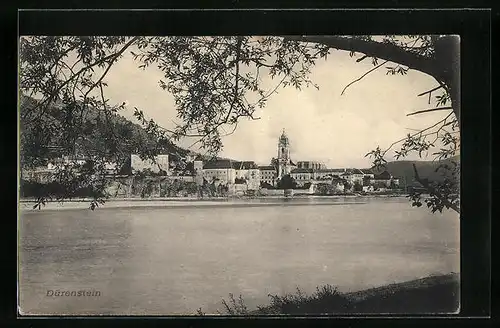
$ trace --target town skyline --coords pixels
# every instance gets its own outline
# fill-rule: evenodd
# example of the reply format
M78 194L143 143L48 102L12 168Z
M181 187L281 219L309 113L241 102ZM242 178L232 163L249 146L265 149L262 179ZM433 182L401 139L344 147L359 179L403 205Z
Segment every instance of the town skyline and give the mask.
M415 130L425 128L446 115L440 111L407 117L407 114L429 106L427 97L417 97L420 92L433 88L437 82L430 76L410 70L407 75L387 75L384 68L375 71L351 86L341 95L343 88L373 67L371 63L358 62L345 51L332 51L327 60L320 61L311 71L311 79L320 86L318 91L313 86L299 91L291 87L279 89L277 94L270 98L266 107L257 109L255 115L260 120L241 120L236 130L230 135L222 138L223 147L218 156L238 160L252 160L261 165L267 165L277 152L276 143L284 127L291 140L291 155L294 160L315 161L323 162L329 167L371 167L371 159L363 156L378 146L384 148ZM163 78L162 73L153 66L142 71L127 53L110 71L106 78L108 85L106 92L112 103L120 104L125 102L126 106L119 114L137 124L133 114L135 106L163 127L169 129L175 127L176 113L172 96L159 88L159 80ZM197 152L205 152L195 146L189 147L196 142L195 138L185 138L178 141L179 146ZM263 85L271 87L275 82L266 76L262 80ZM407 160L432 160L429 155L426 159L425 154L421 159L414 155ZM394 160L390 151L387 160ZM427 153L432 154L432 149Z

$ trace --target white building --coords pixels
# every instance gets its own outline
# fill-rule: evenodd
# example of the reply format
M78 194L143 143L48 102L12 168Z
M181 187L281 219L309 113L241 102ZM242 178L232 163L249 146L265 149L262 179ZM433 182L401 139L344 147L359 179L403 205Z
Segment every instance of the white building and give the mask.
M304 184L309 183L313 180L314 170L312 169L300 168L296 168L291 171L290 175L295 181L299 186L303 186Z
M351 173L352 175L352 181L353 183L357 183L362 184L363 182L364 176L365 178L365 173L359 169L352 169Z
M217 182L225 185L234 184L236 177L236 171L234 163L232 160L213 160L206 162L203 166L203 177L209 184L213 181L217 181Z
M259 167L260 175L260 181L268 184L274 187L277 176L277 174L276 169L272 166L261 166Z
M155 156L155 160L154 162L150 159L144 159L146 160L141 159L139 155L133 154L131 156L131 166L132 174L143 171L146 169L148 169L155 173L159 173L161 171L169 175L169 155L159 155Z
M374 174L371 170L367 169L364 169L360 171L363 172L365 180L367 177L368 179L372 179L374 178Z
M236 177L240 179L244 179L246 181L247 189L250 190L256 190L260 189L260 171L258 167L255 162L251 161L243 161L239 162L233 162L233 166L236 171Z
M389 188L393 182L396 186L399 185L399 180L394 178L386 171L383 172L375 175L374 176L370 181L370 184L375 185L380 185L378 186L384 185Z

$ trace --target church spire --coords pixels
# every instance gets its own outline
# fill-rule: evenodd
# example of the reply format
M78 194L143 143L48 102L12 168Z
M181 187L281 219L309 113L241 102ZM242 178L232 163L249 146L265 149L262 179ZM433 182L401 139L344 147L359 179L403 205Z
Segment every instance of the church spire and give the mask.
M279 139L278 144L278 157L277 157L279 165L278 166L278 178L281 179L283 175L290 173L291 168L290 151L290 145L289 140L285 132L285 130L283 127L282 133Z
M279 139L281 143L288 144L288 138L285 132L285 130L283 127L282 132L282 133Z

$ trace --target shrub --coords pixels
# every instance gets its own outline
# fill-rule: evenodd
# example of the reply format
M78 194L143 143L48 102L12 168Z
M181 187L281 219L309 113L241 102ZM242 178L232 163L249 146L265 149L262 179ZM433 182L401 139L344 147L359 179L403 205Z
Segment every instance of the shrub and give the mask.
M249 311L241 295L236 300L232 294L229 294L229 301L222 300L225 312L224 314L233 315L263 315L302 314L346 313L349 311L350 300L339 292L337 288L330 285L326 285L321 287L317 287L316 291L310 295L305 295L298 287L295 294L286 294L283 296L269 294L270 300L270 305L264 306L258 306L256 311ZM197 311L198 315L204 315L200 307Z
M326 285L319 288L318 286L314 293L310 295L306 295L298 288L296 294L285 294L284 296L272 295L268 295L271 299L271 304L267 308L260 308L259 311L267 312L270 314L312 314L335 313L345 313L348 309L349 302L348 298L338 292L337 288L330 285Z
M272 185L266 182L262 181L260 183L260 187L262 188L269 189L273 189L276 188Z
M269 305L257 307L257 310L249 311L246 306L241 296L237 300L229 293L229 301L222 300L226 314L233 315L276 315L333 314L364 313L437 313L455 312L459 307L460 297L459 299L460 280L456 273L451 275L431 277L414 281L392 285L388 285L381 289L369 290L362 296L350 296L340 293L335 287L328 285L316 288L315 292L310 295L305 295L298 287L296 293L282 295L269 295L271 301ZM204 315L200 307L197 315Z
M363 191L363 186L360 182L356 181L354 184L353 189L355 192L359 192Z
M228 315L244 315L249 314L248 310L243 300L241 294L237 300L234 297L232 293L230 293L229 296L229 303L224 300L222 300L222 304L223 304Z
M316 186L316 191L315 193L319 195L332 195L335 193L336 189L332 184L326 183L321 183Z

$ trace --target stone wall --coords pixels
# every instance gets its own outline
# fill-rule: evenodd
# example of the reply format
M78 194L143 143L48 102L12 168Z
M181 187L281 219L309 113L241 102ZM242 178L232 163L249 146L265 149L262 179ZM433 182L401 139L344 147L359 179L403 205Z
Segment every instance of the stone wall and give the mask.
M171 197L194 196L198 195L192 177L168 177L164 176L156 177L143 177L129 176L131 177L119 178L110 178L106 191L111 198L125 198L144 197L148 198L157 197Z

